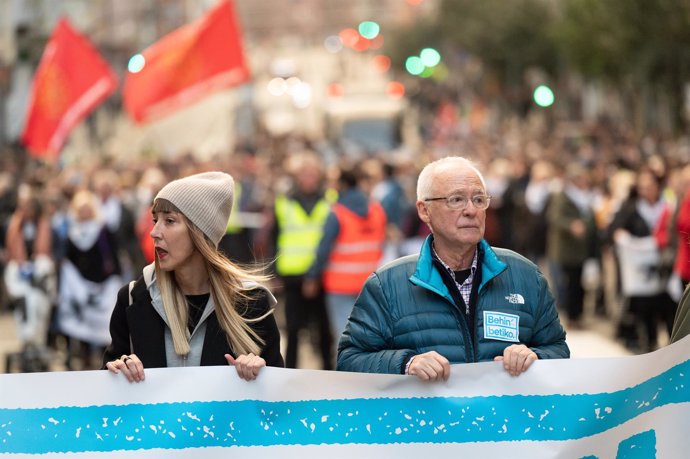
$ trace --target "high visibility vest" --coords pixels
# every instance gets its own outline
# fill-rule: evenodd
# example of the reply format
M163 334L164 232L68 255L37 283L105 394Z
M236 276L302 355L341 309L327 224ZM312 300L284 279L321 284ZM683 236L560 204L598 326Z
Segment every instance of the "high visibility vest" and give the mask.
M238 216L240 212L239 206L242 193L242 184L238 181L234 181L234 191L232 209L226 228L226 234L235 234L239 233L242 229L242 225L239 220Z
M329 258L323 279L324 290L329 293L346 294L356 295L361 289L366 279L378 266L382 256L385 239L386 219L384 209L377 203L372 201L369 205L367 217L362 217L341 204L334 204L333 210L339 222L340 230Z
M309 215L296 200L281 196L277 196L275 203L275 211L279 229L277 241L277 251L276 270L279 275L302 275L306 273L315 259L316 250L323 233L323 227L330 210L331 204L325 199L319 200Z

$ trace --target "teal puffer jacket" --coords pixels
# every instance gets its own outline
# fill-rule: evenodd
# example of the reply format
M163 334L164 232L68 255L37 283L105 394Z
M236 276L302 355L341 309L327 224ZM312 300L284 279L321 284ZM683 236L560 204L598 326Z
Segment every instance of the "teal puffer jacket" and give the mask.
M456 306L440 274L432 264L431 235L425 242L419 255L407 256L389 263L370 275L356 301L348 323L339 345L337 369L343 371L400 374L408 357L434 350L447 358L452 363L466 363L492 360L511 344L522 343L531 348L540 359L569 357L569 351L554 302L545 279L535 264L513 251L491 247L483 240L478 244L483 256L474 324L469 324L464 313ZM475 339L471 340L470 325L475 331Z

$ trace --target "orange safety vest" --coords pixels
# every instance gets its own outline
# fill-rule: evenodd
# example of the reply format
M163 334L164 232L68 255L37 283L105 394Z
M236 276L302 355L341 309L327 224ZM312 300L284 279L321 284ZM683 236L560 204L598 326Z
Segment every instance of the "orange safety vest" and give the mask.
M382 255L385 240L386 218L383 208L377 202L370 202L367 217L362 217L341 204L335 204L332 208L338 220L340 229L324 273L323 281L324 289L327 293L346 294L358 294L367 278L379 265Z

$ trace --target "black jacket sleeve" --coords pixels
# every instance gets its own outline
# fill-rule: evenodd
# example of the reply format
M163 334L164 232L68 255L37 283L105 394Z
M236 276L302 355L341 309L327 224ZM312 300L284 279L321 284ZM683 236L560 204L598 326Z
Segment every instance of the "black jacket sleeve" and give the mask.
M271 309L268 298L268 293L262 289L257 289L252 292L253 298L243 316L249 320L263 318L255 322L250 322L250 326L264 342L260 355L266 361L267 366L280 367L284 367L284 362L280 350L280 333L273 313L268 314Z
M111 316L110 325L111 344L106 349L103 356L102 369L104 369L107 362L114 360L125 354L130 354L130 332L126 313L126 309L129 304L129 284L126 284L119 290L115 307Z

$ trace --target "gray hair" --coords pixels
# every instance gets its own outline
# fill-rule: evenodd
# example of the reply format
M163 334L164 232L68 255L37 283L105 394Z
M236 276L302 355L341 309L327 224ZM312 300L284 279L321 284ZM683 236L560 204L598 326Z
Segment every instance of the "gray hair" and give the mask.
M486 184L483 176L473 162L463 157L457 156L448 156L429 163L423 168L419 175L417 183L417 200L422 200L430 198L430 195L434 178L438 169L447 166L460 166L468 168L474 172L478 177L482 184L482 186L486 191Z

